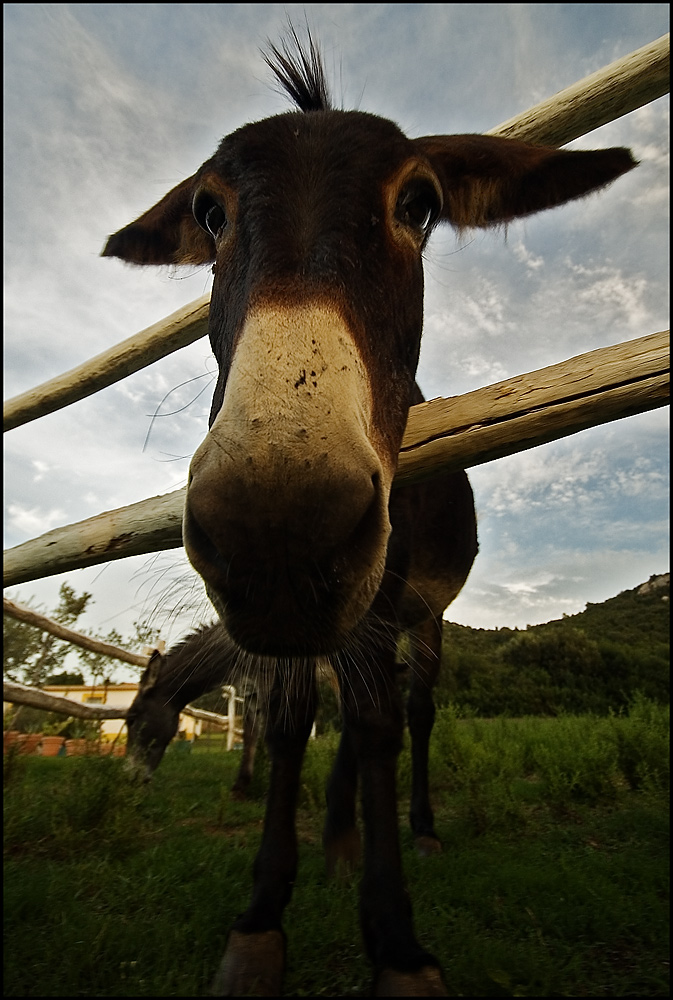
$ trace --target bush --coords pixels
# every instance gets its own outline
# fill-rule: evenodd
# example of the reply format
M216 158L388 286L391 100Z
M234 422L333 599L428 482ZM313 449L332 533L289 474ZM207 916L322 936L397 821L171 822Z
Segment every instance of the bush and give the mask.
M635 790L651 790L666 793L670 787L670 710L668 706L660 706L637 693L627 715L613 716L611 720L618 753L619 766L631 788Z

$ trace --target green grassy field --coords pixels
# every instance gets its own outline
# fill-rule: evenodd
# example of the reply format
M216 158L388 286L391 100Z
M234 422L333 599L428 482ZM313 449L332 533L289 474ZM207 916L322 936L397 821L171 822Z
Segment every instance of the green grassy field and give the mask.
M668 711L641 700L626 717L499 720L459 720L447 709L439 713L432 746L432 786L443 855L422 859L415 854L406 819L410 764L406 750L400 761L400 818L404 861L419 937L441 960L451 993L460 996L670 996L668 977ZM5 758L5 996L206 996L232 920L247 904L254 854L260 838L264 808L265 760L257 773L251 801L239 804L228 795L239 758L204 742L188 754L172 747L147 790L128 785L118 758ZM285 995L366 996L372 984L357 925L357 875L327 882L321 850L323 787L338 739L333 733L312 742L307 753L298 823L301 871L285 923L289 941Z

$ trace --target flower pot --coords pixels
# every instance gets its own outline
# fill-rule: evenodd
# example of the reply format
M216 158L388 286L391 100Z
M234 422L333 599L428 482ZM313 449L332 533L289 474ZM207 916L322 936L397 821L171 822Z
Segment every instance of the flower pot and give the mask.
M19 754L26 755L34 753L37 749L43 738L42 733L28 733L26 734L20 734L16 742Z
M62 736L44 736L42 740L40 752L42 756L58 756L61 748L65 742L65 738Z
M11 730L3 731L3 750L5 754L9 752L15 746L20 735L19 731Z
M74 756L85 755L87 752L88 740L81 738L79 739L71 739L65 741L66 752L66 756Z

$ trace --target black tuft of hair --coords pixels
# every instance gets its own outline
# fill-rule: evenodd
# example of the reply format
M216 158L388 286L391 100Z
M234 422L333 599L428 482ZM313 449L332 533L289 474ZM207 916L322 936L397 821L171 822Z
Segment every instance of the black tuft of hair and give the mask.
M269 53L263 53L265 61L274 74L283 91L287 93L300 111L305 112L330 110L332 106L320 52L307 28L308 47L303 46L294 27L290 24L287 38L282 40L279 48L269 41Z

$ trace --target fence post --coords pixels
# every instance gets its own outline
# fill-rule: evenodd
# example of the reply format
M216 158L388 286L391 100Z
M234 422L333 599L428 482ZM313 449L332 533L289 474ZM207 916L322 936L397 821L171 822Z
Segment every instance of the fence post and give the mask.
M227 751L233 750L235 739L236 698L236 690L234 686L230 685L224 685L222 689L223 693L228 699L227 714L228 718L227 737Z

